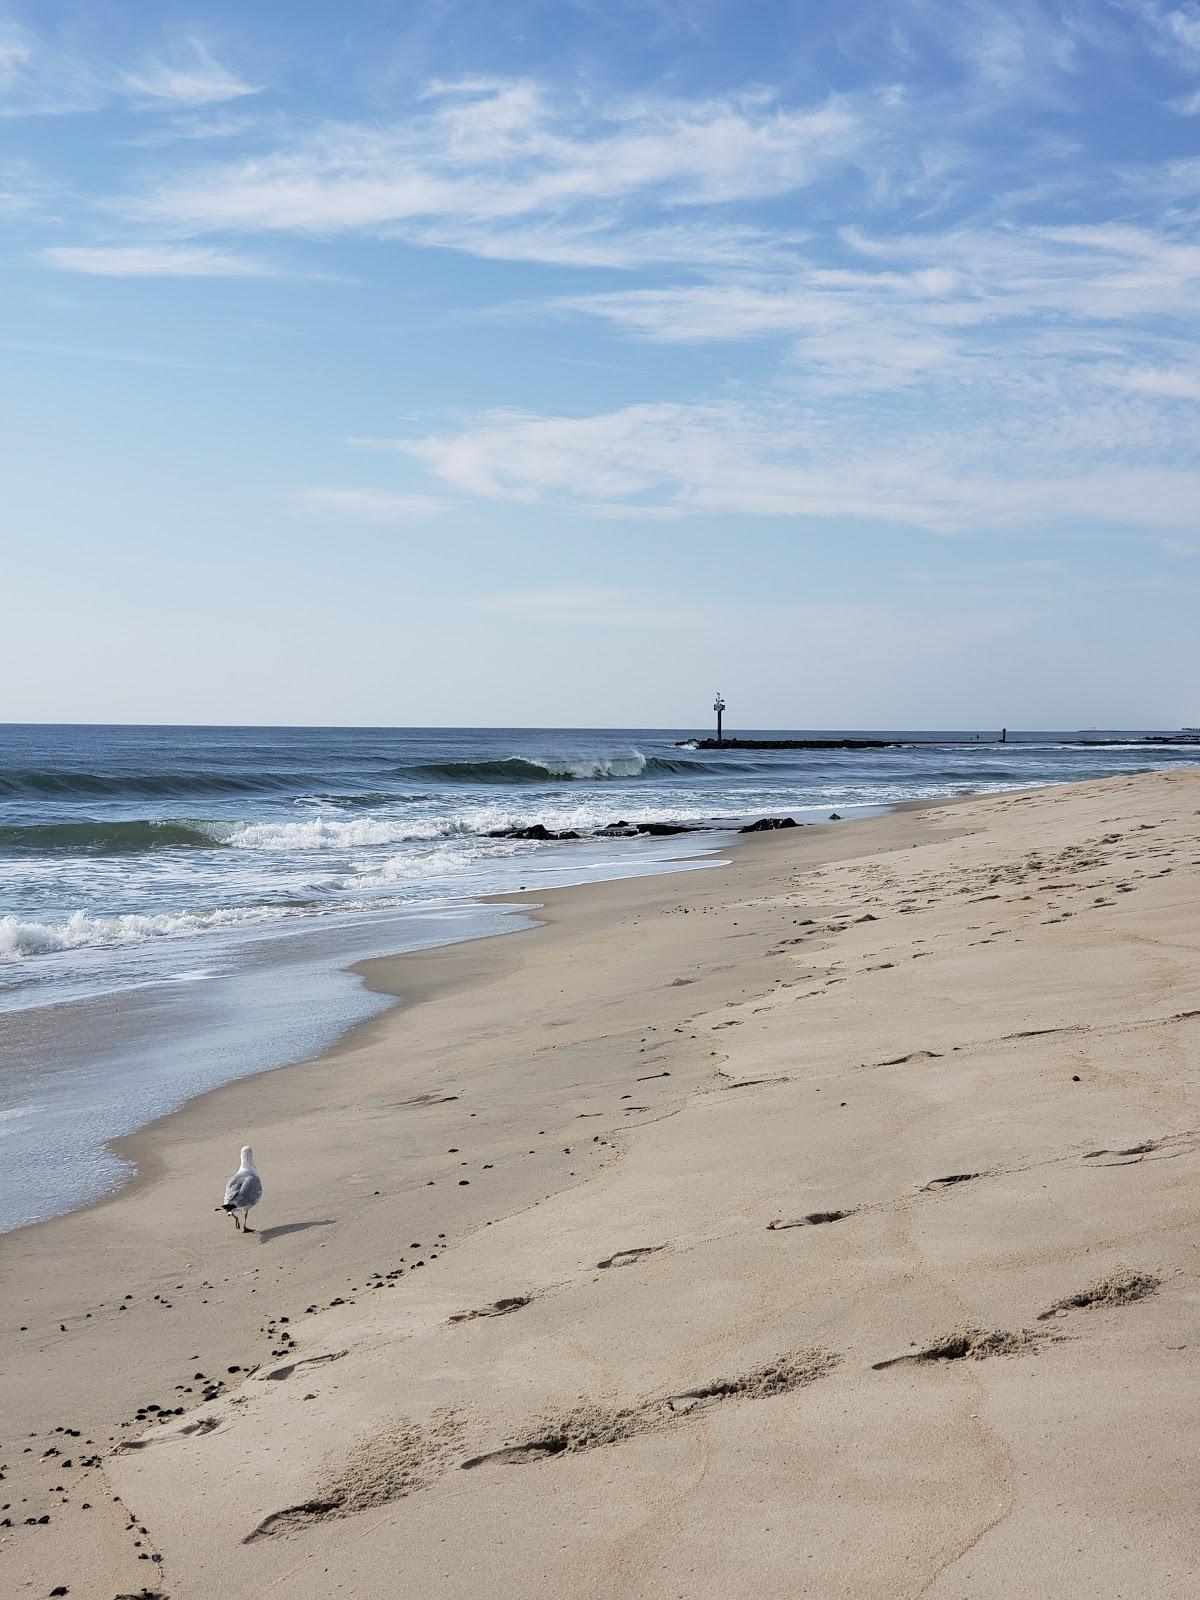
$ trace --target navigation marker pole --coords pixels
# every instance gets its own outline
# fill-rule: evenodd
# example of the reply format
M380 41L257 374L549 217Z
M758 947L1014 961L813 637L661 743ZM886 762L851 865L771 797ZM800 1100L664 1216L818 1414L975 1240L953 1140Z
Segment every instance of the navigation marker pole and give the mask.
M715 698L713 708L716 714L716 737L718 745L723 742L722 725L723 713L726 707L726 703L722 695L718 692Z

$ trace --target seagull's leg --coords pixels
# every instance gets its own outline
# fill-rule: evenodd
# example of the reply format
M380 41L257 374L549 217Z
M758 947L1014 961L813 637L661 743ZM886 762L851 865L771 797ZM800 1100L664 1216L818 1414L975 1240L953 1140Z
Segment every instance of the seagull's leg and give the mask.
M243 1213L243 1231L248 1232L257 1231L250 1228L248 1222L248 1208L246 1208Z
M241 1231L241 1226L236 1211L233 1211L229 1214L232 1216L235 1226L235 1231Z

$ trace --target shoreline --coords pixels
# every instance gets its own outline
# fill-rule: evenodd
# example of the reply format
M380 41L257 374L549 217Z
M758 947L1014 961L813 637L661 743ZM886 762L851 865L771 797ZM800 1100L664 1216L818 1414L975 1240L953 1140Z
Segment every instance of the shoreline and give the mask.
M325 1042L310 1048L299 1039L284 1059L238 1070L217 1082L193 1090L181 1089L178 1103L147 1116L127 1132L97 1137L87 1145L102 1159L133 1170L107 1188L86 1195L61 1210L0 1229L0 1238L114 1199L139 1181L139 1157L130 1153L140 1136L226 1086L316 1060L348 1043L360 1028L365 1028L406 1003L407 995L372 980L370 973L374 963L389 963L403 956L446 950L525 930L520 926L492 926L459 938L452 935L453 918L489 907L518 919L550 893L586 888L599 883L634 881L692 870L720 856L725 845L716 842L692 855L650 858L635 871L611 877L584 878L551 888L474 895L452 905L443 935L398 951L392 949L340 961L335 946L349 936L359 943L363 937L352 928L335 930L324 954L311 955L301 964L315 967L329 988L344 978L356 979L359 996L386 997L389 1004L343 1023L333 1020L316 1028ZM168 982L129 990L111 990L83 1000L64 1002L65 1007L116 1015L127 1002L159 1004L179 991L176 985ZM286 983L288 970L296 961L295 951L287 946L288 961L260 970L246 964L216 978L218 984L246 987L267 978L278 984ZM53 1025L60 1007L53 1004L10 1014L15 1019ZM714 841L736 839L736 833L711 830ZM320 942L320 929L300 937ZM146 1040L137 1047L145 1055ZM362 998L354 1009L362 1012ZM265 1038L257 1043L265 1050Z
M1047 1584L1025 1572L1022 1591L1040 1600L1076 1577L1183 1599L1162 1550L1186 1573L1200 1554L1183 1515L1199 1428L1187 1355L1200 1213L1200 1102L1180 1064L1198 1009L1192 818L1200 774L1173 772L922 804L857 824L760 834L715 867L541 892L527 939L488 938L368 961L364 979L406 997L318 1058L224 1085L136 1135L145 1172L135 1188L0 1239L12 1299L2 1312L11 1403L5 1491L30 1526L0 1527L0 1569L18 1594L63 1585L95 1600L149 1590L199 1600L287 1586L297 1600L325 1597L331 1574L365 1600L389 1600L401 1562L416 1600L549 1593L712 1600L750 1586L771 1597L1001 1600L1022 1550L1037 1549ZM241 1143L254 1143L267 1190L248 1239L211 1212ZM1009 1359L888 1367L962 1326L992 1331ZM1123 1269L1153 1280L1146 1303L1041 1315L1043 1308ZM584 1441L512 1474L488 1467L549 1420ZM1064 1484L1104 1512L1094 1538L1036 1521ZM1144 1470L1125 1475L1096 1441L1116 1428ZM1156 1518L1138 1523L1138 1482L1154 1486Z
M514 916L528 918L525 924L418 949L362 958L341 970L356 975L368 993L385 996L389 1002L385 1008L345 1027L324 1050L273 1066L261 1068L188 1098L181 1106L123 1136L106 1143L116 1157L133 1165L132 1177L117 1190L64 1213L27 1225L33 1229L124 1198L153 1177L152 1139L165 1131L175 1119L202 1113L205 1103L234 1087L305 1068L319 1068L323 1062L378 1042L400 1012L406 1014L431 1000L447 996L495 968L480 954L494 943L514 935L534 933L553 919L539 915L551 896L572 896L597 887L597 883L582 883L541 891L517 891L516 895L478 896L478 903L508 908ZM600 881L621 884L640 881L633 877ZM520 895L528 896L528 904L515 903ZM673 874L665 872L646 876L667 877Z
M582 894L598 887L669 878L689 871L717 869L760 834L741 835L736 830L724 835L725 843L688 857L664 858L662 869L620 877L584 880L550 888L477 895L473 903L508 911L527 923L409 950L365 957L337 970L356 976L368 994L386 996L385 1008L344 1026L321 1050L247 1072L186 1097L179 1105L124 1134L103 1141L103 1149L133 1170L114 1188L60 1212L0 1232L1 1240L113 1202L139 1189L154 1176L154 1155L150 1136L232 1086L263 1079L300 1067L317 1066L326 1059L371 1042L394 1015L470 981L487 967L468 959L473 948L516 934L532 932L554 923L552 912L558 898ZM842 827L933 808L951 807L975 797L964 794L896 802L872 817L838 819ZM807 823L797 827L824 828L830 823ZM446 959L461 950L461 963ZM397 967L405 976L390 977ZM396 987L402 980L411 987Z
M146 1120L128 1132L97 1140L95 1148L131 1171L112 1187L48 1215L0 1230L0 1240L94 1207L103 1206L140 1187L153 1152L143 1147L143 1138L231 1085L259 1079L292 1068L313 1064L372 1035L371 1030L397 1011L439 992L443 985L435 975L418 979L419 993L411 994L375 977L374 968L390 968L396 963L471 946L542 926L545 920L535 913L558 897L609 884L634 883L696 870L711 870L761 834L742 835L740 829L712 830L713 837L725 841L689 856L660 858L660 868L612 878L586 879L549 888L476 895L470 904L490 907L529 919L525 926L501 927L462 938L359 958L329 971L356 976L367 994L387 997L385 1007L338 1028L321 1048L268 1065L253 1068L184 1096L179 1104ZM881 817L961 804L976 796L965 794L897 801L864 817L846 816L838 819L840 826L873 821ZM102 1003L119 1007L124 991L114 991L77 1004ZM825 828L829 822L797 824L802 828ZM44 1014L51 1016L56 1008L49 1005ZM460 980L447 976L445 986Z

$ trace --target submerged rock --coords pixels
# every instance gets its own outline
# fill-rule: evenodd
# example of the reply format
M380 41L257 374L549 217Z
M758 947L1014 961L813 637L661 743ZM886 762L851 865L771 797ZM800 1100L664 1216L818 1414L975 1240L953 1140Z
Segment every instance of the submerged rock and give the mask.
M540 823L524 826L516 826L488 831L486 837L538 841L542 842L577 839L582 835L574 830L553 831Z
M541 823L511 826L487 831L484 837L541 842L553 842L586 838L634 838L642 835L666 836L699 831L701 824L666 821L656 821L632 823L623 819L586 832L571 829L554 830Z

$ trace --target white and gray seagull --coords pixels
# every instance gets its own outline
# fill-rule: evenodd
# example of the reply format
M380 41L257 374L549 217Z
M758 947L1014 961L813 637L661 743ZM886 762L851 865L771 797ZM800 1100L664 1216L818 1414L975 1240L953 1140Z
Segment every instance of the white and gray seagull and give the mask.
M241 1149L239 1169L227 1184L221 1209L233 1217L236 1229L250 1232L248 1221L248 1212L262 1197L262 1182L254 1163L252 1147L246 1146ZM242 1221L238 1220L238 1211L242 1211Z

